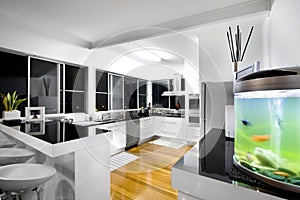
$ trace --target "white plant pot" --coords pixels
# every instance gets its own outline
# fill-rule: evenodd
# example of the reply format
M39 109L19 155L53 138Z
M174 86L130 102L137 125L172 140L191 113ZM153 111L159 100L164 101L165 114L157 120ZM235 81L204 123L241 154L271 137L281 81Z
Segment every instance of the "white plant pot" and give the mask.
M19 119L20 119L20 111L18 110L14 110L12 111L3 111L2 113L2 117L4 120Z

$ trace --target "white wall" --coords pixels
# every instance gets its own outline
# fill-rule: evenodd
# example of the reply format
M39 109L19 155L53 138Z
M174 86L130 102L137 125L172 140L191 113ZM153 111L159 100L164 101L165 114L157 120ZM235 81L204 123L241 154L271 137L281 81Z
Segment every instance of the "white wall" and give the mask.
M46 32L51 32L60 31L53 27L44 27L37 29L34 25L29 22L22 19L22 16L15 16L2 10L1 9L0 16L0 47L18 51L24 52L35 55L78 64L82 64L86 58L90 51L89 49L75 45L71 45L71 44L63 40L54 39L47 36Z
M189 62L185 61L184 65L184 69L183 76L185 79L185 88L186 94L189 94L200 93L200 89L199 72L199 68L195 66ZM187 99L186 102L188 102ZM187 106L187 103L186 104Z
M240 24L240 29L242 33L242 49L245 44L252 25L254 26L254 30L247 48L243 61L239 63L239 67L238 70L240 70L251 65L256 61L263 61L263 45L262 47L264 15L260 15L256 16L245 17L240 19L233 20L204 27L200 29L198 34L199 40L199 46L200 76L200 81L209 81L213 82L224 81L233 81L233 73L229 47L226 33L230 25L234 34L236 31L236 26Z
M267 19L266 26L265 30L268 37L266 37L267 43L267 47L264 52L267 64L269 68L274 68L286 66L292 66L300 64L300 26L300 0L275 0L269 17Z

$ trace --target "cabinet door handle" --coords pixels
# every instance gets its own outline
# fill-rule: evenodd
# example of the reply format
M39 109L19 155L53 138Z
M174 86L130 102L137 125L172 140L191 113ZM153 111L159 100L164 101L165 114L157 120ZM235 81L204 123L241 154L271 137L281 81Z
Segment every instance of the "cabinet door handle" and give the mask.
M169 124L177 124L177 122L171 122L165 121L162 123Z

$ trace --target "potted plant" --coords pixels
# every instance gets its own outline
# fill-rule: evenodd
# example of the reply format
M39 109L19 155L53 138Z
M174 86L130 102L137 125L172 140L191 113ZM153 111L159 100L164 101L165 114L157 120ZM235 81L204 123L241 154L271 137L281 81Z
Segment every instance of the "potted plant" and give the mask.
M19 105L27 99L28 98L18 99L19 95L17 95L17 91L15 90L12 94L12 95L8 92L6 95L1 93L0 92L1 99L2 97L2 102L4 106L4 110L2 113L2 118L5 119L19 119L20 117L20 111L18 110L17 109Z

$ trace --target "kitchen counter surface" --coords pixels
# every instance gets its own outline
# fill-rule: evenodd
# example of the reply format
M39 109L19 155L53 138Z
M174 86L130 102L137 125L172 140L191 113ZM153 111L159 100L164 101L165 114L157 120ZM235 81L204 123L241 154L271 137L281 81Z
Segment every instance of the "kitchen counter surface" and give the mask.
M3 121L0 125L0 132L1 132L33 148L38 150L43 153L51 157L55 157L80 150L91 146L100 145L108 142L104 136L100 136L99 132L100 133L104 133L109 132L109 130L101 129L100 125L96 126L86 127L69 123L70 122L62 122L59 120L49 120L30 122L26 122L22 120L18 121L6 123ZM96 128L101 130L96 133Z
M172 186L179 190L179 194L178 199L203 199L207 200L222 199L247 199L251 200L255 199L259 200L272 199L299 199L299 194L285 191L267 185L252 178L238 170L233 164L234 142L232 138L225 137L225 131L222 129L213 129L203 138L182 158L172 167Z

